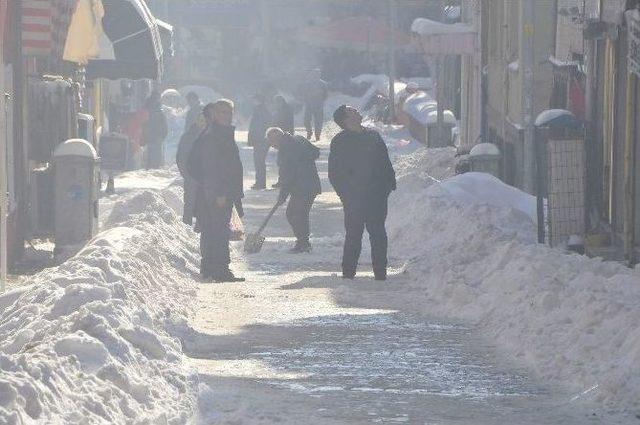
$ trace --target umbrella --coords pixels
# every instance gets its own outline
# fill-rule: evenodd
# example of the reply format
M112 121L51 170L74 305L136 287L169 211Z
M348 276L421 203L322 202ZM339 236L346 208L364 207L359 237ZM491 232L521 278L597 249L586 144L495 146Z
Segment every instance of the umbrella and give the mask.
M136 79L156 79L161 78L163 50L157 22L143 0L103 0L105 15L102 21L106 37L101 40L101 57L90 61L87 67L87 77L93 79L98 78L117 79L121 78Z

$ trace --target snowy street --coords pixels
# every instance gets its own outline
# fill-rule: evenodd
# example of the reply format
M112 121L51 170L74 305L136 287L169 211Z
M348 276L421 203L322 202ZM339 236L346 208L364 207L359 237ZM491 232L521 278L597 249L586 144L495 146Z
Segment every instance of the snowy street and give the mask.
M592 405L572 398L573 394L535 379L518 365L498 355L491 343L470 324L443 320L408 302L402 254L392 246L392 277L385 283L373 282L368 249L363 252L360 277L353 282L342 280L338 275L342 236L342 214L338 200L326 180L326 149L321 161L324 193L316 202L312 215L313 253L292 256L285 251L294 242L282 212L267 229L268 240L261 253L245 258L241 252L241 243L236 244L236 270L248 278L248 283L200 285L192 324L196 332L185 340L185 349L203 382L211 388L211 398L203 408L214 411L211 423L234 424L308 423L319 424L375 423L449 424L560 424L611 423L612 418L601 418ZM248 190L245 201L247 231L254 229L276 198L276 191L258 192ZM250 151L244 150L244 163L248 164Z
M58 423L333 424L368 423L455 424L635 424L633 389L638 379L623 372L636 353L616 341L634 331L597 323L633 323L636 271L530 245L535 232L528 215L531 201L527 195L477 174L442 181L452 176L452 149L415 149L393 141L402 137L395 129L387 134L399 179L399 190L391 197L389 223L391 268L388 282L373 282L366 240L358 279L346 282L338 276L343 236L342 209L326 178L328 140L323 140L319 166L324 191L312 209L312 253L293 255L286 252L294 240L281 210L266 230L267 241L259 254L245 256L241 242L233 242L233 269L248 280L237 284L198 284L198 254L197 235L180 221L182 191L176 169L134 171L116 179L117 194L101 200L103 232L78 255L61 266L41 272L29 283L0 296L0 423L30 423L30 419ZM276 199L277 190L247 191L245 199L245 230L252 233ZM238 132L247 188L253 181L251 153ZM564 281L576 302L564 303L562 289L547 289L548 273ZM589 285L599 285L598 272L610 280L611 292L588 290ZM586 357L596 358L609 369L584 368ZM274 154L269 159L270 184L276 174ZM603 350L589 344L594 335L605 341ZM554 352L571 339L574 351ZM588 331L584 332L577 311L584 311ZM571 317L579 326L573 327L554 316ZM600 370L609 371L599 387ZM555 267L540 267L543 262L555 262ZM589 298L572 285L575 280Z

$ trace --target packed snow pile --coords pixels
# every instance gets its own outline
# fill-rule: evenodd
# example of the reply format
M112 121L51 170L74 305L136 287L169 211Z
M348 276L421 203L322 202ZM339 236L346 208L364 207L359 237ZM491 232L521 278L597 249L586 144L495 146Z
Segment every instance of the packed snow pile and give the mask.
M31 284L0 296L0 423L151 423L176 424L189 422L197 410L197 377L185 364L180 343L165 332L169 325L187 315L186 307L195 290L186 282L196 261L192 253L197 251L192 238L172 207L179 198L179 188L169 188L162 191L134 190L115 203L105 223L106 229L76 256L57 268L46 270L32 278Z
M389 228L392 250L408 254L407 272L411 283L404 288L408 301L423 311L473 321L510 354L526 363L543 378L561 385L569 385L578 396L589 397L614 407L640 411L640 375L636 371L640 357L640 267L632 271L621 264L570 254L536 244L535 203L532 197L506 185L489 175L470 173L440 181L443 176L443 151L424 149L396 161L399 190L394 194L390 204L403 207L391 208Z

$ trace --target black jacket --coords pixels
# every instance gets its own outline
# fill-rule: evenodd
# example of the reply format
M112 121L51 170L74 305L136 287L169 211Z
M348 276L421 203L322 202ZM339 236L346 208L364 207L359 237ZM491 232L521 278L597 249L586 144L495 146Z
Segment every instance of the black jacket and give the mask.
M342 200L362 200L375 196L388 196L390 192L396 189L396 183L395 172L391 163L386 145L377 131L365 129L361 132L356 132L344 130L334 137L331 143L329 159L329 178L332 185Z
M289 104L285 104L277 109L275 113L274 121L274 125L281 128L285 132L292 134L294 133L294 115L293 108Z
M254 147L266 144L265 138L266 136L266 130L273 124L273 117L266 105L262 104L256 106L252 114L249 127L248 136L248 145Z
M187 166L189 175L199 184L200 189L199 198L203 197L208 203L218 197L225 197L232 202L237 201L243 197L243 167L240 159L239 150L235 140L235 127L212 124L195 141L188 160Z
M279 148L280 183L281 187L280 195L281 199L285 199L287 195L316 195L321 193L321 185L315 161L320 157L320 150L305 138L301 136L293 136L287 133Z
M162 144L168 135L168 125L167 120L161 107L147 109L148 111L149 117L143 128L143 134L145 145Z

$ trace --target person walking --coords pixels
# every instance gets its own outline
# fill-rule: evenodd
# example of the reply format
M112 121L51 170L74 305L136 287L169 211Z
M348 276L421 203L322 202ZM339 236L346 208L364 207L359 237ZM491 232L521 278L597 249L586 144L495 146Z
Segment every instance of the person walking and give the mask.
M387 280L387 248L388 242L385 224L388 208L388 198L391 192L396 189L395 172L391 163L386 145L378 132L362 127L362 115L353 107L342 105L333 113L334 122L343 130L331 140L329 160L329 180L343 203L346 234L342 262L343 278L351 279L355 277L362 246L362 238L365 227L369 235L374 275L376 280Z
M147 151L147 169L161 168L164 164L165 140L168 134L168 123L161 106L160 94L154 91L147 99L145 103L145 108L147 112L147 119L143 127L143 143L146 147Z
M195 142L188 161L189 173L199 185L196 200L196 216L201 232L200 247L202 259L200 269L201 276L204 281L225 282L242 282L244 278L236 277L230 269L230 252L229 248L230 232L229 224L233 208L243 196L243 170L238 147L235 140L235 128L232 124L234 103L224 98L206 106L204 111L208 121L208 126Z
M311 252L311 246L309 238L310 234L310 222L309 215L316 196L321 193L321 185L315 161L320 157L320 150L307 139L302 136L295 136L277 127L273 127L267 130L267 139L272 147L278 150L281 161L280 169L281 183L280 192L278 200L279 205L284 204L289 197L289 201L286 212L287 219L296 238L295 246L288 252L293 253Z
M295 135L294 113L292 108L283 96L278 95L274 97L274 125L282 130L286 133L293 135ZM277 158L277 164L279 168L278 175L278 181L271 186L274 188L279 188L281 183L280 182L281 178L280 174L281 162L281 158L280 151L278 151Z
M311 139L312 135L316 136L314 141L319 142L321 137L324 120L324 105L328 97L328 86L326 82L321 79L321 72L318 68L310 72L308 79L302 87L302 97L304 101L304 123L307 134L307 139Z
M266 141L266 130L272 125L273 117L267 105L266 97L260 93L255 96L257 103L253 111L250 122L248 136L248 145L253 147L253 154L255 170L255 182L251 189L258 190L266 189L266 158L270 147Z
M185 122L184 133L186 133L190 130L202 113L203 107L198 95L194 92L189 92L186 97L189 108L188 112L185 116Z

